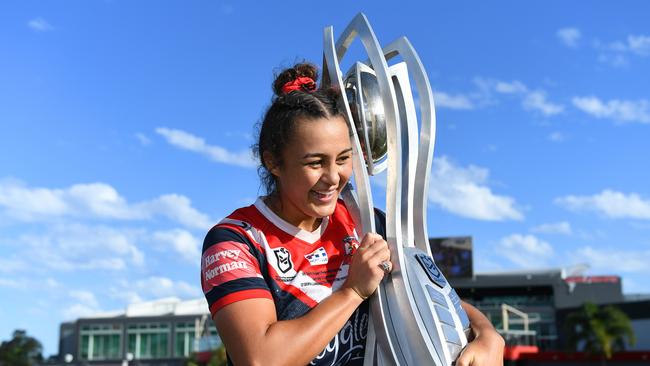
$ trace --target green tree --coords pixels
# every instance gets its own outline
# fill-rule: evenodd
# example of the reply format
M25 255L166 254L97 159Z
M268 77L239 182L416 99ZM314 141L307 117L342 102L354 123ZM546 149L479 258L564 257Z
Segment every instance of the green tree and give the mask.
M225 347L222 343L218 348L214 350L211 358L207 365L208 366L226 366L227 364L227 360Z
M602 364L606 364L606 360L611 358L613 352L625 350L626 341L628 345L634 345L636 340L630 321L626 314L616 307L609 305L601 308L594 304L587 302L578 310L569 314L566 319L565 323L567 338L567 345L571 351L578 351L582 350L589 354L601 356Z
M220 346L212 351L210 360L208 362L205 366L226 366L227 364L226 350L222 343ZM189 357L186 361L184 366L200 366L201 364L197 359L196 352Z
M42 353L42 345L37 339L27 336L26 331L22 330L15 330L12 339L8 341L3 341L0 345L0 365L5 366L30 366L43 360Z

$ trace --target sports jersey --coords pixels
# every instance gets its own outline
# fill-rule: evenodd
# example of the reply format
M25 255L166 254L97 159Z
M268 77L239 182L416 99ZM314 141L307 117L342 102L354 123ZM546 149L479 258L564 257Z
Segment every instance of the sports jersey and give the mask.
M332 215L323 219L319 228L312 232L300 229L286 222L267 207L261 198L252 205L238 209L211 229L204 240L201 267L201 282L212 316L223 307L237 301L254 298L267 298L274 301L278 320L287 320L302 316L339 288L347 278L351 257L359 243L353 222L343 202L339 200ZM309 365L362 365L368 324L368 302L364 301L355 311L340 331Z

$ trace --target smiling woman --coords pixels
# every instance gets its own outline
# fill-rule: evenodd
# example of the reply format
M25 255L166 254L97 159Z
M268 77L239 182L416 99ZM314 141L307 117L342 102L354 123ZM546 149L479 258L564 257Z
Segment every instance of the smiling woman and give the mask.
M260 175L268 194L258 199L253 205L238 209L210 230L204 241L202 267L202 286L214 320L228 352L230 364L252 365L267 364L305 365L311 361L314 365L361 365L363 361L368 320L368 304L365 300L372 294L385 274L391 270L390 255L386 242L377 234L370 234L358 239L351 216L338 196L352 175L350 133L341 112L337 90L316 90L317 72L312 64L299 64L278 74L273 86L276 94L260 126L259 141L254 150L260 161Z

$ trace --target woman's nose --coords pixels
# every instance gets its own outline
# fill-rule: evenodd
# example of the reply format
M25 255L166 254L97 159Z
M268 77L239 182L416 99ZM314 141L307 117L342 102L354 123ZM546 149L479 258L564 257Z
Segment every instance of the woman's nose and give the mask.
M322 180L328 184L332 186L334 186L338 185L340 178L338 166L335 163L334 166L328 166L324 171L322 176Z

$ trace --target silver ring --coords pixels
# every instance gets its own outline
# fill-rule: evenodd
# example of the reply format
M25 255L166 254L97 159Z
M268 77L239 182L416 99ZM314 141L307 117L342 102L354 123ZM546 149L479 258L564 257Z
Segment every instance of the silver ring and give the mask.
M383 261L377 265L386 273L390 273L392 265L390 261Z

